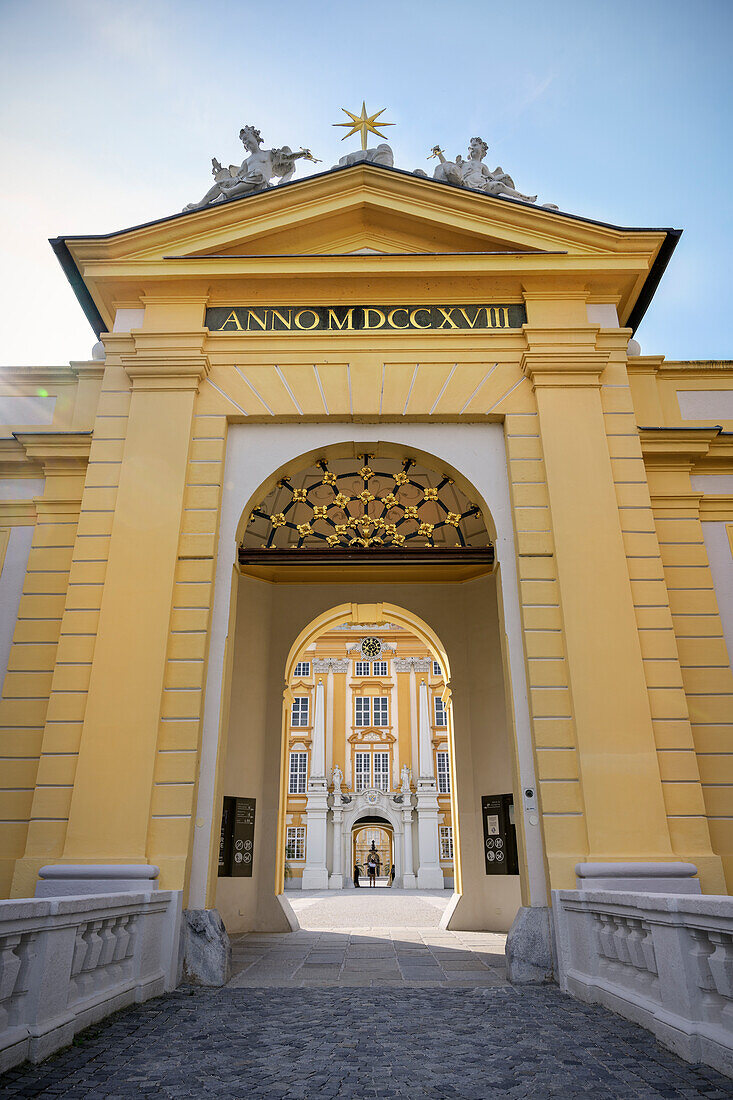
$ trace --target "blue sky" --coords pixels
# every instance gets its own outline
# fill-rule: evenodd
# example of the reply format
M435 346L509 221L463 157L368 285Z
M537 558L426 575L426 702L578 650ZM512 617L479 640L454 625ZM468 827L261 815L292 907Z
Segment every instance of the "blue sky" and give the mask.
M4 167L0 183L3 235L0 280L4 317L1 363L48 364L88 357L94 338L46 241L51 235L107 232L176 212L208 187L211 155L227 163L242 159L237 133L246 121L261 129L267 145L309 145L324 165L299 167L297 176L329 166L358 140L340 141L340 108L385 107L397 167L433 169L425 155L437 141L453 156L477 133L489 143L489 166L503 165L520 189L581 215L626 226L675 226L686 231L637 336L645 353L681 358L733 358L731 334L731 61L733 6L732 0L500 0L394 0L387 2L253 0L0 0L0 105Z

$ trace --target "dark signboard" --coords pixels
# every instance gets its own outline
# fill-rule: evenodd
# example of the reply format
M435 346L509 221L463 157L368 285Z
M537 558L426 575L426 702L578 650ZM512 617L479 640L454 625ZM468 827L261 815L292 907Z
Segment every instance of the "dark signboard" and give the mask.
M519 874L515 826L513 822L513 794L502 794L500 795L482 796L482 818L483 822L485 866L486 874Z
M447 332L459 330L487 331L520 328L527 320L524 303L502 304L375 306L228 306L206 308L205 326L212 332L296 332L327 331L331 332L402 331L434 331Z
M219 855L219 876L252 877L254 848L255 810L256 800L252 798L225 796L224 800Z

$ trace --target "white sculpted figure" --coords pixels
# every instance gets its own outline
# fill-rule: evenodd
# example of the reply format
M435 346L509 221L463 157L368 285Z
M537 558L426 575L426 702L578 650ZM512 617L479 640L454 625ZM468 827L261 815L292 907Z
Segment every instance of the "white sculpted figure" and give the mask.
M309 150L301 147L300 151L294 152L287 146L275 149L261 149L262 139L260 131L248 124L240 132L239 136L248 154L240 166L223 167L216 158L212 158L212 172L215 182L200 202L188 204L183 211L197 209L241 195L250 194L269 188L271 179L278 177L280 183L287 183L294 175L296 159L303 158L319 163Z
M496 196L506 196L529 202L536 202L537 196L524 195L514 188L514 181L498 166L492 173L482 161L488 151L488 145L479 137L473 137L469 143L468 160L464 160L459 154L453 162L446 160L440 147L436 145L432 150L428 160L437 157L440 163L436 167L434 173L435 179L484 192Z
M343 780L343 773L338 764L333 767L332 778L334 790L334 793L341 794L341 787Z
M410 794L410 770L407 765L403 765L401 769L401 793L406 794Z
M385 143L381 143L375 147L369 148L365 150L357 150L349 153L339 159L338 164L333 166L334 168L350 166L361 162L374 163L390 167L394 167L394 155L390 146Z

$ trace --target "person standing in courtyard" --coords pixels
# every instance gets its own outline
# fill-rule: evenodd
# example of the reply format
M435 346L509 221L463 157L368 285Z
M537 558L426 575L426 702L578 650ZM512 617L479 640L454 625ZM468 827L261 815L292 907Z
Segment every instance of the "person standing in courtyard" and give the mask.
M355 888L360 888L360 879L361 869L358 863L355 863L354 868L354 872L353 876Z

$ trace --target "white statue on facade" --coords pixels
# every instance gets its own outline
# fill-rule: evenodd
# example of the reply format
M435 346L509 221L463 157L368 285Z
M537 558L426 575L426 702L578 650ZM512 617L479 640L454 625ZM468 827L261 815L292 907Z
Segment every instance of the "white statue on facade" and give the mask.
M343 780L343 772L337 763L333 768L332 775L332 779L334 791L335 794L341 794L341 788Z
M409 795L411 790L410 784L411 776L409 767L406 764L401 767L401 785L400 789L401 793Z
M434 146L428 159L438 158L439 162L435 169L433 178L468 188L478 190L490 195L511 197L532 203L536 202L537 196L529 196L521 193L514 188L514 181L498 166L492 173L483 162L488 150L487 144L478 136L470 139L467 161L457 154L455 161L447 161L438 145Z
M212 158L212 172L215 183L199 202L188 204L183 211L194 210L235 197L254 193L269 188L272 178L279 178L279 183L287 183L294 175L296 159L303 158L319 163L309 149L303 148L294 153L288 146L274 149L261 149L262 137L258 129L246 124L238 136L249 154L239 167L235 166L224 168L216 158Z
M341 157L334 168L345 167L364 162L369 163L374 163L390 167L394 167L394 156L392 148L387 143L381 143L375 147L372 147L365 150L357 150L349 153Z

